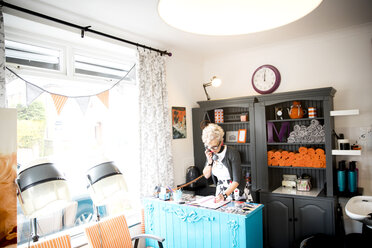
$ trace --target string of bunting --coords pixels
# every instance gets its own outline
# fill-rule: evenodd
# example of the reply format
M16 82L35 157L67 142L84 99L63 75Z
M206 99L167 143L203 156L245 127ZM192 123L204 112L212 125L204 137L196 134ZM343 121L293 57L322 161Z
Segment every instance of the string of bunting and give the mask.
M6 69L18 78L25 82L26 86L26 101L27 107L43 93L45 92L50 94L53 100L54 105L56 109L58 116L61 112L69 97L70 98L74 98L78 104L84 115L89 105L90 97L95 96L109 109L109 91L117 85L128 76L135 66L135 63L128 72L120 79L106 90L93 94L81 96L71 96L59 94L52 92L41 87L33 83L32 83L18 75L17 73L10 69L11 68L6 67Z

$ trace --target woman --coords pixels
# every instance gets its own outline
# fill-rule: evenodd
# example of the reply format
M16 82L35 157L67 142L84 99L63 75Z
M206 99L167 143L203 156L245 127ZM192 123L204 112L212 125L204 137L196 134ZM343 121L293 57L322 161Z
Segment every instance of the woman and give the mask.
M244 192L244 179L242 175L241 161L239 152L232 147L229 147L223 144L224 131L221 127L215 124L209 124L203 129L202 136L202 140L206 149L205 153L207 160L206 166L202 171L206 179L212 176L213 181L216 185L216 202L228 199L239 200Z

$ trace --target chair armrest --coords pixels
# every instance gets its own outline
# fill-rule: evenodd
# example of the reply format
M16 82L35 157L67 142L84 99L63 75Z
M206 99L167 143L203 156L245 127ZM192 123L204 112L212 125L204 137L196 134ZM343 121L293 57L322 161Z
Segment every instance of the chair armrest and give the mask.
M137 248L138 244L138 240L142 238L147 238L152 239L157 241L159 245L159 248L160 248L164 247L162 245L162 241L163 243L165 239L155 235L147 234L138 234L140 235L136 235L132 237L132 241L135 240L134 248Z
M147 234L138 234L140 235L136 235L132 237L132 241L136 239L144 238L148 238L153 239L159 242L164 242L165 239L161 237L155 235Z

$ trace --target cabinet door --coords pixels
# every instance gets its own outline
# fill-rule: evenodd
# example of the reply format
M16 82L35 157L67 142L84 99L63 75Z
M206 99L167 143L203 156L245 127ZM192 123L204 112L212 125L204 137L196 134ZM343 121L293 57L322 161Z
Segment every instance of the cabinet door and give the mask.
M264 228L265 232L264 234L266 243L266 247L279 248L285 248L292 247L294 234L293 219L293 198L276 197L264 194L261 194L261 202L265 205L264 210L264 220L265 226Z
M319 233L330 235L334 235L334 229L333 202L328 200L304 199L294 199L295 217L295 227L296 241L299 242L305 238L311 235Z

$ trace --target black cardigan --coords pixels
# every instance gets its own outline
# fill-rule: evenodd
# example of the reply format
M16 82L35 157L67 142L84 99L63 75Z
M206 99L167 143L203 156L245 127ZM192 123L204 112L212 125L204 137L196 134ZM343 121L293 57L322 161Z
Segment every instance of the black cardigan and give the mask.
M228 169L230 176L231 180L239 183L238 188L240 190L240 194L241 196L244 192L245 184L245 180L242 174L241 160L239 152L234 148L230 146L228 148L226 145L226 153L224 158L222 162ZM212 180L216 186L218 181L217 177L212 174Z

